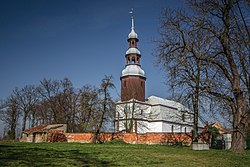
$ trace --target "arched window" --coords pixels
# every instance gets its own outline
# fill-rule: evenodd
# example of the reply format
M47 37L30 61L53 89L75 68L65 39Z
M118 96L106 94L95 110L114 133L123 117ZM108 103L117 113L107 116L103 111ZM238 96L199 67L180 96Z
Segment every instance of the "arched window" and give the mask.
M135 64L135 57L132 57L132 63Z

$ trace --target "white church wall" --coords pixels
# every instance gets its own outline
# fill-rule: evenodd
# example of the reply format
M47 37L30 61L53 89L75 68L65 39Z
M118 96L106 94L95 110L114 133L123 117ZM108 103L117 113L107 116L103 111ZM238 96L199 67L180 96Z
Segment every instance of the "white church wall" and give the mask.
M119 116L125 118L125 117L130 118L133 116L134 117L138 117L143 116L141 115L148 116L145 114L150 114L150 106L134 102L127 102L129 103L125 103L117 104L116 107L117 116L116 114L117 117L119 112Z
M162 122L149 122L148 126L149 125L148 133L149 132L163 132L162 126Z
M187 133L191 132L193 129L193 127L191 126L185 126L186 130ZM185 130L184 129L184 131L185 131Z
M150 131L149 122L145 121L142 121L138 120L137 123L137 133L146 133Z
M174 128L174 125L169 123L163 122L162 125L163 126L162 129L163 132L169 132L167 133L176 132L174 131L176 130L172 131L172 125Z
M150 111L148 112L151 112L153 116L152 115L153 119L154 120L159 120L163 119L162 116L161 107L159 106L153 106L149 108Z
M176 133L180 133L191 132L191 131L193 128L192 126L182 125L174 123L171 123L163 122L162 129L163 132L172 133L172 132Z
M125 131L126 129L126 125L125 127L126 123L123 119L123 121L120 120L116 123L118 124L117 129L118 127L117 131Z
M152 106L151 111L153 111L158 114L157 119L160 120L167 120L172 122L176 122L178 123L183 122L182 117L183 112L176 110L178 109L171 108L164 106L158 105L156 106Z
M126 130L126 126L128 127L132 120L138 122L133 124L133 132L141 133L154 132L165 132L170 133L172 132L179 133L189 132L192 130L192 119L193 117L191 113L186 110L179 110L173 106L169 107L164 105L158 104L150 104L132 101L125 103L118 103L116 106L116 119L119 123L119 131ZM128 120L127 125L125 120Z

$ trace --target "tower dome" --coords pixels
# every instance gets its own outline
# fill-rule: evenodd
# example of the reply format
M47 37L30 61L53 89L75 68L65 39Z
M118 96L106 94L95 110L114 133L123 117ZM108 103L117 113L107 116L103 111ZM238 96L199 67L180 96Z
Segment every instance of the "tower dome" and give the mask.
M129 39L135 38L138 39L138 35L137 34L134 30L135 29L132 29L128 36L128 40Z
M140 51L136 48L130 48L126 51L126 55L132 54L136 54L140 55Z
M126 76L130 76L130 75L134 76L138 76L145 77L145 73L144 70L142 70L140 66L132 64L128 65L126 67L122 72L122 77Z

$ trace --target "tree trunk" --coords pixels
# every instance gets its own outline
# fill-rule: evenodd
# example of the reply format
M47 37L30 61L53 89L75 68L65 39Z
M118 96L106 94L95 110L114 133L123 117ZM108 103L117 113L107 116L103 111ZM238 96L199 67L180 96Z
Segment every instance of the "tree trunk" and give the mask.
M12 119L10 127L9 134L8 133L9 136L10 141L11 140L15 140L16 134L17 118L18 120L17 110L15 109L11 112L13 112L11 116L12 116Z
M194 115L194 122L193 137L193 142L198 142L198 92L196 91L195 95L196 94L193 100Z
M26 128L26 124L27 116L27 112L24 112L23 118L22 131L23 132Z
M32 118L31 123L31 127L34 127L35 125L35 113L36 112L32 111Z
M246 141L244 137L244 134L238 131L234 131L236 132L233 132L232 141L231 151L240 153L244 152L246 145ZM236 141L238 142L233 142Z
M107 111L107 106L106 108L107 104L107 87L104 87L104 98L103 105L103 109L101 117L99 127L98 125L94 136L94 143L98 142L96 141L101 142L99 138L99 134L101 130L103 124L104 116Z
M234 152L244 152L244 151L246 147L246 134L248 126L248 117L247 113L246 102L244 99L243 92L239 92L241 93L235 93L235 95L237 106L237 110L233 118L233 130L232 145L231 150Z
M11 140L15 140L16 132L15 133L16 129L16 119L15 122L14 121L11 125L11 127L9 131L9 139Z

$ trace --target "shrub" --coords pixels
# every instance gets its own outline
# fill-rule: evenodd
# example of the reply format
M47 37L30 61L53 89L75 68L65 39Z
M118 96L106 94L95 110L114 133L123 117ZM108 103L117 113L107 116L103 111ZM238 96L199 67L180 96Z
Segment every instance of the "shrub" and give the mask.
M67 138L64 133L60 132L51 132L50 135L49 142L67 142Z

